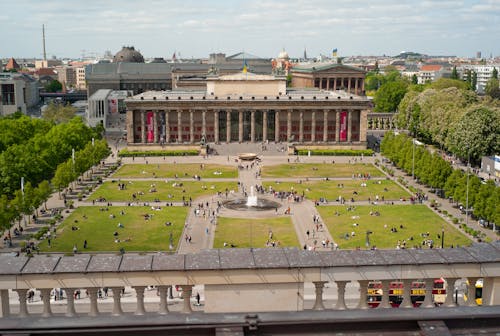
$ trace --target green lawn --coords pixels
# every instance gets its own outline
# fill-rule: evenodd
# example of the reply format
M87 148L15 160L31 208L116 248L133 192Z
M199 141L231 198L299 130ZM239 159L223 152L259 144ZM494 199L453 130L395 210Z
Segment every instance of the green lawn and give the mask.
M406 239L406 247L422 246L423 239L433 239L435 247L441 247L441 240L439 236L443 227L445 232L445 247L470 245L471 241L454 227L449 224L424 205L380 205L378 206L355 206L354 211L347 211L347 206L321 206L317 208L331 235L340 248L349 249L358 247L366 248L366 232L371 230L370 239L371 246L379 248L396 248L398 240L402 243ZM371 216L369 211L378 211L380 216ZM420 234L429 232L429 238L423 238ZM397 232L391 232L391 228L396 228ZM354 226L355 222L359 226ZM355 235L351 236L352 231Z
M164 207L160 210L153 210L149 207L123 207L115 206L109 207L107 211L101 211L101 207L79 207L57 228L56 237L51 239L51 247L49 248L46 239L40 242L40 249L44 252L72 252L75 243L79 252L108 251L119 251L121 247L128 251L169 251L170 239L172 233L173 252L176 250L186 220L188 208L184 207ZM114 231L119 233L118 238L121 242L115 242ZM150 219L145 220L145 214L153 215ZM87 240L88 248L83 248L84 240ZM170 226L165 225L166 222L172 222ZM123 224L123 228L118 227L118 223ZM71 230L74 225L79 230ZM120 211L124 211L123 216Z
M384 197L384 200L398 200L401 198L409 199L410 194L393 181L389 180L359 180L340 180L302 181L301 183L295 182L263 182L263 185L268 191L270 186L277 191L296 191L300 194L304 193L307 198L311 200L318 200L325 197L328 201L335 201L341 196L349 201L352 197L356 201L366 200L370 199L375 200L377 194L380 200ZM362 182L366 184L366 188L361 186Z
M214 248L223 248L225 241L228 245L232 244L239 248L255 247L260 248L266 247L266 241L272 241L279 242L279 247L299 247L299 243L296 234L295 230L290 217L279 217L262 219L248 218L231 218L219 217L214 242ZM272 239L269 239L269 234L272 230Z
M342 164L338 163L332 164L300 163L290 163L288 164L270 166L264 166L262 169L262 178L283 178L287 177L294 178L317 177L325 177L336 178L340 177L350 178L354 174L369 174L373 177L381 177L385 175L372 164L364 164L360 163L356 164Z
M203 170L201 167L202 164L126 164L121 166L113 176L113 178L152 178L156 177L161 178L175 178L176 174L180 178L190 178L196 175L200 176L202 178L236 178L238 174L237 168L233 166L210 164L203 164Z
M167 182L164 180L158 179L147 181L137 180L133 181L121 180L120 183L124 183L126 186L125 190L119 190L118 182L107 181L100 186L88 199L93 200L103 197L109 202L118 201L122 201L129 202L134 201L132 195L136 194L135 201L146 201L150 202L156 199L169 202L182 201L183 196L187 199L191 198L194 199L201 196L208 195L213 195L220 191L224 193L226 189L238 191L237 182L224 182L182 181L170 180Z

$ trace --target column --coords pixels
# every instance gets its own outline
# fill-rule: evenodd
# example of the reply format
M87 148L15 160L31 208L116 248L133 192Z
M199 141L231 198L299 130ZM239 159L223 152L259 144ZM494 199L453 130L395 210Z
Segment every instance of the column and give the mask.
M113 306L112 315L115 316L119 316L123 314L123 312L121 306L121 293L123 289L123 287L110 287L112 291L113 295Z
M126 115L126 123L127 123L126 127L127 135L127 143L134 143L134 136L135 130L134 117L135 111L131 110L127 110Z
M208 142L207 140L206 123L206 110L203 110L202 113L202 136L204 136L206 141L207 142Z
M475 289L476 291L475 285L478 279L477 277L468 277L467 280L468 281L467 288L467 300L466 305L469 306L475 306L477 305L475 295Z
M9 317L10 315L10 309L9 294L8 290L4 289L0 290L0 298L1 302L0 309L1 309L0 314L1 312L0 317Z
M287 140L288 142L291 141L291 136L292 124L291 113L292 115L292 110L288 110L287 115Z
M434 280L431 278L427 278L429 279L425 279L425 287L426 285L425 292L425 298L421 306L421 307L426 308L431 308L435 306L433 302L432 292L433 288Z
M190 297L191 299L193 285L182 285L183 295L183 310L180 312L185 313L191 313L192 311L191 303L190 302Z
M367 298L367 293L369 280L358 280L359 286L359 300L358 304L357 309L368 309Z
M268 124L268 110L263 110L263 133L262 138L263 142L267 141Z
M352 78L350 76L348 79L348 90L347 90L350 94L351 92L351 82Z
M280 129L279 114L279 110L276 110L275 113L275 141L276 143L280 141L279 134L280 136Z
M411 301L411 289L412 283L413 281L409 279L405 279L401 282L403 282L403 300L401 304L400 303L400 308L413 308L413 304Z
M255 142L255 110L252 110L251 113L251 141L252 143Z
M361 110L360 113L360 119L359 128L360 136L359 138L360 142L366 142L367 140L367 134L368 122L367 118L368 110Z
M160 298L159 308L158 313L162 315L164 315L168 313L167 294L168 286L167 286L161 285L163 286L158 286L158 290Z
M454 300L454 295L455 283L458 278L445 278L446 282L446 298L444 304L445 307L455 307L456 305L455 301Z
M303 110L300 110L299 119L299 142L302 143L303 143L303 133L304 119Z
M216 143L216 145L219 141L219 112L218 110L214 110L214 143Z
M352 110L348 110L347 125L347 142L351 142L352 129Z
M339 310L343 310L347 309L347 307L345 303L345 290L346 284L350 281L335 281L337 286L337 297L338 297L335 309Z
M335 115L336 121L335 138L335 142L337 142L337 144L340 140L340 110L336 110Z
M335 92L337 88L337 77L335 77L334 80L334 86L333 87Z
M43 303L43 308L42 317L48 317L52 316L51 305L50 307L51 289L49 288L44 288L40 290L41 292L42 299Z
M146 112L144 111L140 111L141 115L141 143L146 143Z
M363 77L361 80L361 90L364 95L365 89L365 80Z
M170 129L169 116L169 112L168 110L164 112L165 114L165 139L166 143L169 143L170 141Z
M325 144L328 140L328 110L324 110L323 115L323 142L325 142Z
M238 112L239 121L238 122L238 140L241 144L243 141L243 112L244 111L240 110Z
M331 78L327 77L326 90L330 90L330 79Z
M182 135L182 111L179 109L177 112L177 127L178 131L177 140L178 143L182 143L183 142Z
M321 91L322 87L323 78L319 78L319 88Z
M382 298L380 303L378 307L376 308L390 308L391 306L389 300L389 285L390 281L388 280L383 280L381 281L382 285Z
M315 142L316 124L316 113L314 109L311 113L311 142Z
M153 112L153 143L159 143L158 136L158 120L157 122L158 114L159 112L156 110L151 111Z
M66 293L67 299L66 316L71 317L76 316L76 313L74 303L74 295L76 288L64 288L64 292Z
M323 302L323 297L322 299L324 284L327 282L323 281L317 281L312 283L315 285L315 292L316 296L315 297L315 301L314 305L312 309L315 310L324 310L325 308Z
M27 290L25 289L13 289L13 291L17 292L19 300L19 317L25 317L29 316L28 310L27 307Z
M191 108L190 111L190 143L194 143L194 112Z
M99 314L97 302L97 296L98 288L88 288L86 289L87 291L89 296L90 302L90 307L89 316L96 316Z
M359 94L358 89L358 83L359 79L357 78L355 78L355 94L357 95Z
M229 143L230 143L231 139L231 110L226 110L226 142Z
M138 315L144 315L145 313L144 300L144 292L145 286L133 286L134 289L136 293L136 300L137 300L136 304L137 304L135 313L133 314Z

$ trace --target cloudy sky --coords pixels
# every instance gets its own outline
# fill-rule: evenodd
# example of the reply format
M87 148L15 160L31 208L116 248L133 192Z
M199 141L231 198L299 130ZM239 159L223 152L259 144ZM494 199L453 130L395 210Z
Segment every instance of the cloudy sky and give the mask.
M2 2L0 8L0 57L42 57L42 24L46 24L46 46L48 56L70 57L101 55L108 49L114 54L124 45L133 45L146 57L171 57L175 51L183 57L207 57L210 52L236 53L242 50L261 57L275 57L283 47L293 57L302 56L305 47L309 56L328 54L336 47L341 55L393 55L403 51L413 51L435 55L475 56L476 51L482 51L483 56L500 56L500 0L264 0L84 0L16 0Z

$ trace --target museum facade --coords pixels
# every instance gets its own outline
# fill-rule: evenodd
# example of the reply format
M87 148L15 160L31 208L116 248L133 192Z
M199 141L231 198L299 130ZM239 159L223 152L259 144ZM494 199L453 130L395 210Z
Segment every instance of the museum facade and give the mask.
M129 145L189 144L231 142L290 142L300 144L325 144L355 148L366 146L367 115L371 108L371 101L365 97L339 90L335 91L312 89L287 88L285 76L260 75L242 71L236 74L221 76L207 76L207 91L148 91L127 99L127 140Z

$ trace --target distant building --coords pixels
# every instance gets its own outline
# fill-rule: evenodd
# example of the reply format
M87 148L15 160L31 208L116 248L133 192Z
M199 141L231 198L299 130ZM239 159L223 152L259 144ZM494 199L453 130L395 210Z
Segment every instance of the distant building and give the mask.
M481 94L485 92L485 88L488 81L492 78L493 70L495 67L500 73L500 63L495 64L483 65L464 65L460 67L460 71L462 74L464 80L466 80L467 74L467 70L474 71L477 75L477 82L476 91Z
M441 65L427 65L427 64L421 66L417 74L418 84L425 84L429 82L433 82L443 76L443 66Z
M126 112L125 99L131 95L131 93L126 91L118 91L106 89L100 89L88 98L88 106L86 118L88 125L93 127L99 124L103 125L107 131L123 131L125 127L125 118Z
M5 67L5 70L9 71L12 70L20 70L21 68L17 62L14 58L10 58Z
M76 75L76 88L79 90L85 90L86 88L86 68L84 67L78 67L75 69Z
M48 60L35 60L35 69L47 68L51 68L62 65L62 61L60 60L54 59L50 59Z
M481 171L488 174L489 176L493 176L497 178L500 178L500 155L496 155L494 156L486 157L482 157L481 164Z
M64 87L68 88L72 88L76 87L76 70L74 67L70 66L59 66L55 68L57 75L58 82L59 80L63 86Z
M26 114L30 108L36 105L39 101L38 85L35 79L28 75L19 73L0 73L0 115L4 116L15 113L16 111L20 111Z

